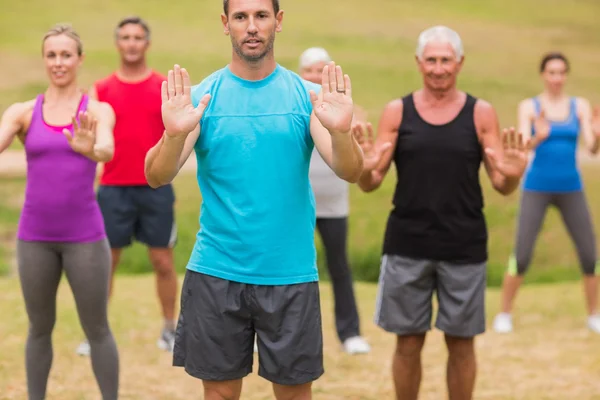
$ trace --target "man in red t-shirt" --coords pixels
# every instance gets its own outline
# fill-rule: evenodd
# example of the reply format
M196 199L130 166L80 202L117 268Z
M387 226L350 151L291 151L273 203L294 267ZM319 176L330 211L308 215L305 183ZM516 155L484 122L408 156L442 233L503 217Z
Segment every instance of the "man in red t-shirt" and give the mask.
M150 259L157 276L157 289L165 322L158 344L163 349L172 351L175 327L175 306L177 294L177 276L174 268L173 249L177 236L174 214L174 191L170 185L153 190L146 181L144 169L146 152L162 138L164 130L161 113L161 82L167 79L147 66L145 54L150 44L150 31L148 25L139 17L130 17L119 22L115 32L116 46L120 54L120 65L117 71L94 84L90 91L90 96L111 105L116 115L114 134L115 147L114 158L104 166L98 191L98 198L112 250L112 275L119 263L122 248L129 246L134 238L148 246ZM88 354L88 348L85 342L78 349L79 354ZM113 283L111 278L110 293Z

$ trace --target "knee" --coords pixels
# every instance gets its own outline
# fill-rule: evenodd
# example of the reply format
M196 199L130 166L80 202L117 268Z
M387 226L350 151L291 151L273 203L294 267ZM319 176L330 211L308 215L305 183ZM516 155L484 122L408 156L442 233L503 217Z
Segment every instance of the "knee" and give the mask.
M474 337L468 337L465 338L461 337L456 337L448 335L445 335L445 340L448 350L449 354L454 358L469 358L473 356L474 352Z
M39 338L47 336L50 337L52 333L53 329L55 325L55 318L54 317L50 318L30 318L29 331L29 336L32 338Z
M88 340L91 342L100 342L111 335L111 332L107 320L103 321L98 321L92 324L88 323L83 326L84 331Z
M311 392L312 382L303 384L290 386L286 385L287 386L275 384L273 385L275 397L279 400L307 400L311 399Z
M161 277L168 278L175 274L173 258L172 252L169 249L164 251L153 251L150 256L150 260L156 273Z
M204 391L204 398L208 400L235 400L239 399L241 390L241 385L236 381L225 381L221 382L215 381L203 381Z
M411 336L398 336L397 339L396 351L395 352L396 356L404 358L419 358L425 341L425 335L413 335Z

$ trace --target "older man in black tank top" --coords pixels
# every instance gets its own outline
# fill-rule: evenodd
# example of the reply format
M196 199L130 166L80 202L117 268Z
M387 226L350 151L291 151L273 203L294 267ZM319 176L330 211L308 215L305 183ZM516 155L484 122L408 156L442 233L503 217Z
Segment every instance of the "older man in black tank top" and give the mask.
M437 294L439 308L435 326L444 332L449 353L447 380L450 399L471 400L476 376L474 337L485 331L484 295L486 282L487 234L479 172L482 160L494 188L503 195L508 195L517 188L527 162L527 147L513 129L505 130L501 136L496 112L490 104L456 89L456 79L463 62L462 43L457 33L445 27L434 27L423 32L419 38L417 60L424 84L421 89L387 104L379 122L377 139L374 144L364 133L371 126L357 125L354 130L365 152L365 170L358 184L364 192L369 192L379 188L393 160L396 166L398 180L385 235L375 322L384 329L397 335L397 346L393 361L393 372L397 399L417 399L421 374L420 356L426 332L431 329L433 291Z

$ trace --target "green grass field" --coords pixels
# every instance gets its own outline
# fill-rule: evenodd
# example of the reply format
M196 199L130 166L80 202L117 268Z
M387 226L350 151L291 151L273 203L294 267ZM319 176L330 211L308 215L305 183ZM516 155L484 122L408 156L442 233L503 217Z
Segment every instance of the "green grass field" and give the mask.
M507 0L378 0L367 2L360 0L281 0L285 14L283 33L278 35L275 48L279 63L295 70L299 53L309 46L325 46L352 78L355 103L364 106L375 124L386 103L419 87L420 79L413 60L418 32L434 24L446 24L458 30L464 42L467 57L459 81L460 87L495 104L503 126L514 125L518 100L538 93L542 88L536 71L542 52L556 49L567 53L573 66L567 91L600 104L600 23L600 3L595 0ZM104 0L20 1L0 0L0 112L13 102L32 98L47 86L40 53L40 40L45 31L57 22L71 22L83 38L86 58L79 80L83 88L114 70L118 62L113 45L113 27L121 17L137 13L148 20L154 32L149 63L163 73L176 62L186 67L195 83L230 60L230 43L220 24L221 1ZM598 339L584 329L583 301L579 282L579 272L573 247L556 212L551 209L540 236L526 286L518 299L515 335L502 336L490 332L477 341L481 362L475 399L600 399L600 349ZM122 354L122 399L188 399L201 386L181 371L170 367L169 356L154 351L159 319L152 276L127 276L151 271L143 248L137 244L124 254L110 319ZM351 358L340 353L332 323L332 301L327 283L323 283L323 297L326 374L315 386L315 399L375 400L393 398L388 364L394 339L372 325L376 286L361 282L356 285L365 334L374 347L367 357ZM27 320L14 269L14 236L23 199L24 179L0 179L0 275L0 311L5 322L0 323L0 399L25 399L23 353ZM59 310L55 336L55 366L51 374L49 400L98 399L88 360L75 357L74 350L82 337L70 291L64 281L59 294ZM378 191L367 195L352 187L349 253L356 280L374 281L378 274L381 243L394 187L393 172ZM488 317L498 310L498 286L514 242L519 193L505 198L493 192L485 175L483 181L490 238ZM179 241L176 250L177 269L183 271L197 231L201 197L192 174L176 178ZM445 399L444 376L445 349L439 332L434 332L428 342L424 356L423 399ZM600 200L599 163L581 166L595 226L600 226ZM269 384L253 375L245 386L243 399L270 399ZM319 243L319 262L323 278L327 278Z

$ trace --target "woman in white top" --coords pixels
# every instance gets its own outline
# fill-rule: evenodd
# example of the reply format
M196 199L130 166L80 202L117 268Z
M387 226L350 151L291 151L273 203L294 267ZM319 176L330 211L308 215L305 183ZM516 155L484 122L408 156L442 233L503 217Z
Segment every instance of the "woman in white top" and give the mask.
M348 264L346 245L347 241L349 205L349 184L335 175L316 150L312 154L310 170L310 179L316 202L316 224L325 248L327 265L333 288L335 307L335 317L337 333L345 351L350 354L366 353L370 351L370 345L360 336L359 319L353 287L351 271ZM323 67L332 60L323 48L312 47L304 51L300 57L300 74L303 79L320 84ZM359 111L355 109L355 121Z

